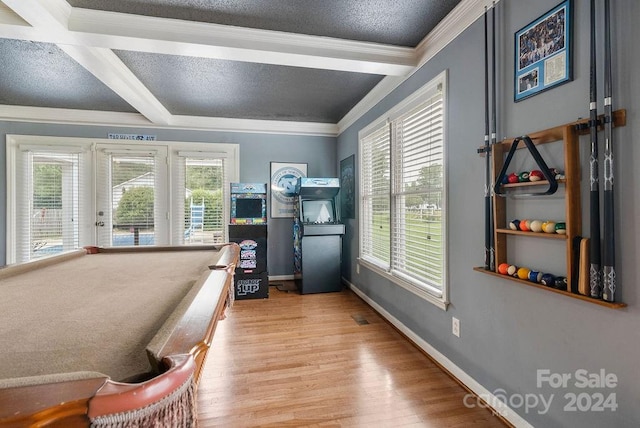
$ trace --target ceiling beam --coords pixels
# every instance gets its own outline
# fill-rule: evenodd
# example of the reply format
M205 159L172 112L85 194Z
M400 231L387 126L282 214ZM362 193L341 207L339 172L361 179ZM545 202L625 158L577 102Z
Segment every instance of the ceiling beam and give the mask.
M1 0L37 31L33 34L40 38L45 37L49 40L38 40L56 44L72 58L91 73L153 123L162 124L168 124L172 115L111 50L104 48L75 44L68 30L69 18L73 10L65 0Z
M62 0L43 1L35 0L2 0L12 11L26 21L29 25L42 30L47 30L55 33L67 30L69 17L71 13L72 8L66 1Z
M65 0L1 0L12 9L0 8L0 37L12 38L49 43L145 52L160 54L177 55L288 66L396 76L406 76L414 70L417 63L416 51L412 48L374 43L239 27L78 8L72 8ZM22 17L31 28L15 18Z
M49 43L136 51L160 54L181 55L226 60L384 75L405 76L412 72L417 62L415 49L397 46L324 37L163 18L78 8L73 8L63 0L3 0L11 9L0 10L0 36ZM32 28L16 20L16 15L23 18Z
M246 28L224 25L86 9L74 8L69 19L69 31L77 37L78 43L109 48L165 54L191 56L227 60L375 74L403 76L411 72L416 66L415 50L411 48L325 37Z
M111 50L102 48L68 45L57 45L63 51L86 69L153 123L158 124L168 124L171 120L171 114L151 92Z

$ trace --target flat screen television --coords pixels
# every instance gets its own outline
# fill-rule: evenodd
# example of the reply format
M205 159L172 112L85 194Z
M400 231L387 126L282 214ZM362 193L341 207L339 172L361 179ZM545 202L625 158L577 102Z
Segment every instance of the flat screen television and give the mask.
M333 199L321 199L317 200L302 200L300 213L302 222L305 223L319 224L326 223L333 223L337 222L335 208Z

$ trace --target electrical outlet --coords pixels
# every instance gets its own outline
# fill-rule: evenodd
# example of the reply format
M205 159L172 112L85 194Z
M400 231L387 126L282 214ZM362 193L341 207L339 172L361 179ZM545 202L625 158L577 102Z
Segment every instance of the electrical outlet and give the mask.
M356 273L359 274L360 272L360 268L359 264L356 264Z
M460 337L460 322L458 318L452 317L452 334L458 337Z

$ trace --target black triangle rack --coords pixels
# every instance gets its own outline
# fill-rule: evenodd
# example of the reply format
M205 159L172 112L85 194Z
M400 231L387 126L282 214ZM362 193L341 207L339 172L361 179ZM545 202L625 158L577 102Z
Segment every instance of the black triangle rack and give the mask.
M536 148L535 145L529 136L525 135L513 140L512 144L499 175L496 180L494 187L494 193L497 195L504 195L505 191L502 185L509 165L520 141L524 143L536 162L543 175L550 185L545 191L529 193L518 194L517 197L531 197L549 195L553 194L557 191L558 183L555 177L555 174L551 172L546 163Z

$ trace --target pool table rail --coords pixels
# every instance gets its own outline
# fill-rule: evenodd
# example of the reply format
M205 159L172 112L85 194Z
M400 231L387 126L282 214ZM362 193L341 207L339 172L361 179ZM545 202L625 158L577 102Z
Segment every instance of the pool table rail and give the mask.
M50 378L45 384L37 375L33 377L33 384L14 385L6 381L10 388L0 388L0 427L11 426L62 426L66 427L87 426L95 419L115 414L124 414L165 401L169 395L177 393L179 388L191 387L195 392L218 320L224 317L224 312L233 295L233 276L239 255L239 246L233 243L214 247L220 254L214 265L209 266L209 270L203 273L196 283L200 287L191 300L185 303L179 316L174 317L174 325L168 328L154 353L147 352L151 362L157 369L157 374L151 378L138 383L114 382L105 375L94 373L94 377L70 380ZM95 252L133 251L137 249L103 249L94 247L77 251L61 257L75 257ZM183 251L183 247L139 247L137 251ZM0 270L0 275L13 275L12 269L25 269L17 265ZM48 258L38 262L46 266L54 261ZM39 264L34 262L27 269L32 269ZM192 249L207 249L200 245ZM28 377L22 382L30 382Z

